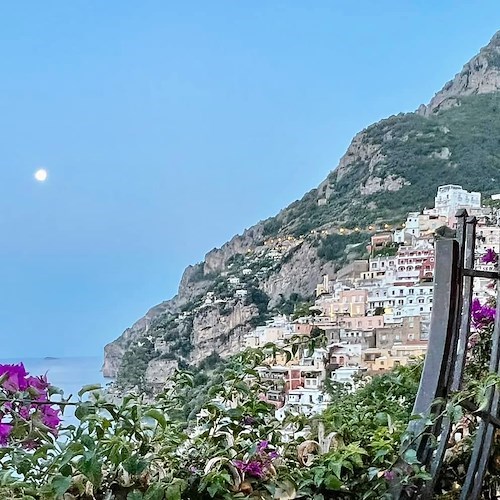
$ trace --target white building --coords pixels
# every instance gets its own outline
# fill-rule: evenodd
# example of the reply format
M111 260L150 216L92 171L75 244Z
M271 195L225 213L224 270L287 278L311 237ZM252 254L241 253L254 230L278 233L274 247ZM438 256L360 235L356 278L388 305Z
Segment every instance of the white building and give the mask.
M496 253L500 253L500 227L496 226L478 226L476 230L476 253L479 257L486 253L487 249L492 248Z
M429 332L430 320L433 304L433 288L432 284L423 284L410 287L393 287L390 291L390 293L394 292L395 302L394 307L386 309L384 316L384 324L390 325L401 324L404 318L418 316L421 318L421 338L426 339Z
M290 412L295 414L312 415L317 414L325 410L328 404L328 399L321 389L311 388L299 388L290 390L286 396L285 405L276 412L277 419L286 412Z
M477 192L469 192L463 189L462 186L449 184L438 187L438 191L435 200L435 208L424 212L424 213L443 216L447 217L450 225L453 225L455 221L455 215L458 209L463 208L467 209L468 211L481 210L481 193Z
M331 373L331 381L335 382L349 385L353 390L355 389L354 384L354 376L359 375L362 373L366 372L366 368L362 368L358 366L343 366L338 368Z

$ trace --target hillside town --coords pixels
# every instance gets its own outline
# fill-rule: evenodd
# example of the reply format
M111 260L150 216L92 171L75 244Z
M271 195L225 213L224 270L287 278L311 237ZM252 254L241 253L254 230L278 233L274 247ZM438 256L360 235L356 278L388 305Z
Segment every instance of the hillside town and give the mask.
M326 389L336 383L346 384L354 389L358 374L368 375L385 371L399 365L407 365L426 353L433 302L434 243L442 228L456 228L456 214L459 209L464 209L478 220L477 243L479 269L490 270L489 265L481 263L481 257L490 248L500 252L500 228L494 207L482 206L480 193L468 192L458 185L445 185L438 188L434 208L409 213L403 226L390 231L380 230L373 234L367 249L369 259L353 261L339 270L333 278L325 274L316 288L314 304L309 307L308 314L292 319L284 315L277 316L245 336L245 347L261 347L270 343L290 352L288 361L285 356L276 356L265 366L259 368L261 377L271 383L265 398L276 405L278 417L288 411L306 414L318 413L326 408L329 399ZM326 344L321 347L292 350L288 347L292 340L314 338L319 332L326 337ZM474 291L476 297L484 299L490 292L487 279L478 281Z

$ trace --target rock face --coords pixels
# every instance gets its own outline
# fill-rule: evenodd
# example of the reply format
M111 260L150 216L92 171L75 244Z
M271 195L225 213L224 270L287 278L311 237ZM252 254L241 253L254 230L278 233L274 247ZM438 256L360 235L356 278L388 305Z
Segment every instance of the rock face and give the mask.
M104 361L102 371L104 377L112 378L116 377L124 354L127 346L132 342L147 334L152 320L164 313L175 309L176 298L172 300L164 302L150 309L147 313L129 328L125 330L121 336L115 341L105 346L104 351Z
M278 272L271 275L268 279L263 282L262 287L270 298L269 306L272 307L278 303L281 295L288 297L293 293L298 293L303 296L309 296L316 287L320 277L326 274L333 276L337 267L335 263L330 261L325 261L318 257L317 248L313 247L309 242L304 242L291 254L289 258L281 267Z
M500 90L500 32L497 32L493 37L488 45L481 49L480 53L465 64L461 72L456 75L454 79L445 84L442 90L435 95L427 106L423 105L419 108L418 112L423 115L426 116L451 107L456 106L459 102L457 97L464 96L492 93Z
M228 314L222 314L219 307L215 306L211 306L204 308L195 316L193 324L193 341L194 349L191 356L191 362L197 364L207 357L207 353L216 352L221 356L225 357L236 352L241 348L243 335L249 332L250 328L249 322L253 317L257 316L257 308L253 305L246 305L241 301L237 301L235 304L228 307Z
M430 205L438 185L445 183L462 184L470 190L488 191L493 179L500 179L500 163L497 142L490 139L500 134L494 126L499 123L496 102L488 102L483 97L500 90L500 34L496 34L488 45L466 64L461 72L416 113L400 114L374 124L356 135L338 165L319 186L272 218L251 227L222 246L207 253L203 262L190 266L185 270L175 297L152 308L116 340L105 347L103 374L108 377L116 377L127 358L128 368L137 354L145 383L156 387L178 363L197 364L214 352L224 357L241 349L244 335L272 314L280 312L283 304L292 294L309 298L325 273L333 276L340 265L362 258L366 241L339 237L340 228L371 227L402 220L407 212ZM476 147L480 138L481 149Z
M148 363L145 375L145 379L147 384L152 387L161 389L165 384L169 376L177 369L178 365L177 361L173 360L154 359Z

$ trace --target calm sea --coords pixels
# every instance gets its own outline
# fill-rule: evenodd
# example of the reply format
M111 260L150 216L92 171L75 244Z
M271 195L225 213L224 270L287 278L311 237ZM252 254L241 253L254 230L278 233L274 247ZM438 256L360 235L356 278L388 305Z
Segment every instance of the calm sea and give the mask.
M22 361L29 374L35 376L46 374L49 382L63 390L65 399L71 395L75 396L71 399L76 401L78 392L82 386L92 384L100 384L104 387L111 381L102 377L101 368L103 360L102 357L69 357L67 358L40 358L6 359L0 360L0 363L16 364ZM67 411L65 420L69 423L74 423L71 415L72 411Z

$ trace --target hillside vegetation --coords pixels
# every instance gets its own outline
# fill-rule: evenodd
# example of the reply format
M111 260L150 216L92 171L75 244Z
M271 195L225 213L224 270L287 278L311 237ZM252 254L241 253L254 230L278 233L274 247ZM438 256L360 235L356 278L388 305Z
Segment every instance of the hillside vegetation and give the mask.
M371 125L356 135L338 165L320 185L270 219L259 223L207 254L204 261L186 269L176 297L152 309L118 339L105 347L104 374L117 377L123 385L145 387L159 381L158 376L179 367L197 365L213 353L225 357L240 351L246 333L276 313L290 313L298 306L305 308L323 274L333 276L346 262L367 257L366 247L371 235L379 228L401 224L409 212L432 207L438 186L445 184L458 184L470 191L479 191L486 195L498 192L500 177L500 34L496 34L488 45L467 63L460 72L435 95L427 106L422 106L415 112L396 115ZM303 300L290 301L297 296Z
M445 183L462 185L466 189L490 194L497 191L496 185L500 180L500 93L461 97L456 106L429 116L412 113L396 115L372 125L362 132L360 144L354 143L344 157L348 162L348 168L334 170L320 188L309 192L299 201L292 204L276 217L266 222L266 234L280 233L305 234L315 229L332 226L353 228L374 223L400 221L404 219L407 212L432 207L438 186ZM402 187L397 190L384 190L362 195L363 187L375 176L383 181L390 177L401 179ZM323 206L318 203L327 192L331 192Z

